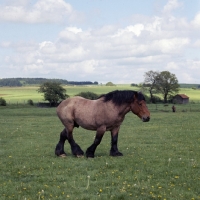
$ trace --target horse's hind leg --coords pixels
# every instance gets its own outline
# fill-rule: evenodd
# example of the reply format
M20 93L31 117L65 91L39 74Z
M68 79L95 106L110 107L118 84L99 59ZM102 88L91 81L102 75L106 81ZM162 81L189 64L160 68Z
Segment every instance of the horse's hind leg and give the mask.
M66 153L64 151L64 146L65 140L67 140L68 139L67 134L67 132L65 128L60 134L60 139L57 145L56 144L55 153L57 156L66 155Z

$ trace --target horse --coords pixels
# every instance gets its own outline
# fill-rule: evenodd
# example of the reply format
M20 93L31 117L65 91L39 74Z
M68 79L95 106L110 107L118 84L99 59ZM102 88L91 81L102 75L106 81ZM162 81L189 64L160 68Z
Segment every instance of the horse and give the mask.
M74 127L81 127L88 130L96 131L96 135L93 144L87 148L86 153L86 158L94 158L94 154L97 147L100 143L105 132L110 130L111 134L111 143L110 156L124 156L118 149L118 133L121 125L124 119L126 114L130 111L136 115L144 122L148 122L150 119L150 113L147 107L144 95L140 92L129 90L117 90L101 95L98 99L94 100L90 100L79 96L72 97L62 101L56 109L58 117L64 126L64 130L60 134L60 139L55 149L55 154L58 156L67 156L64 150L64 146L66 139L71 146L71 150L73 155L77 157L82 157L84 154L83 150L80 147L75 141L73 137L73 131Z

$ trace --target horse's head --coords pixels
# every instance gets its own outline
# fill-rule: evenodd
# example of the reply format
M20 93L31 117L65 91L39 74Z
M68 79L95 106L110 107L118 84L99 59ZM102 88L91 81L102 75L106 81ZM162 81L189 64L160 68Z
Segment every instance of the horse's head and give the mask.
M131 105L131 111L141 119L142 119L143 122L148 122L150 119L150 113L146 105L145 99L143 94L140 92L135 92L134 96L134 100Z

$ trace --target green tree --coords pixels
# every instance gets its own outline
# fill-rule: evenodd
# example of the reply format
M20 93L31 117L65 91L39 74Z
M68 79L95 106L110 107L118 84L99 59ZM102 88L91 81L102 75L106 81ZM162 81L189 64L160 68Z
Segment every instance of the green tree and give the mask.
M61 83L55 82L43 82L45 83L41 84L38 90L39 93L44 93L44 100L49 101L50 103L50 105L55 104L56 104L60 101L66 99L68 97L69 97L66 93L66 89L64 89L61 85Z
M117 86L111 82L107 82L109 83L106 83L106 86Z
M175 74L173 74L168 71L162 71L161 74L160 72L156 78L156 90L163 95L164 101L166 103L169 97L173 95L179 91L180 85L178 84L178 80Z
M154 97L153 96L154 93L157 93L157 86L156 88L157 79L159 74L160 73L155 71L149 70L151 71L146 72L144 76L145 77L143 85L142 84L142 89L147 90L148 90L148 91L150 95L150 102L153 102Z
M167 101L173 94L178 92L180 87L179 83L178 85L178 80L176 76L168 71L157 72L152 70L147 72L146 72L144 76L145 77L144 82L142 86L142 89L147 90L150 94L150 101L152 102L157 101L156 96L153 94L157 94L161 93L163 97L164 102L166 103Z
M0 106L6 106L7 104L5 99L1 97L0 98Z

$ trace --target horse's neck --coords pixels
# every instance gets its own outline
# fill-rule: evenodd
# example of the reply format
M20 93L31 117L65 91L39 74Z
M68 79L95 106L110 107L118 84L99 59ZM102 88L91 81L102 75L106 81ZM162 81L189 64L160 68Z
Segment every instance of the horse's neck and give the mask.
M115 106L114 104L113 110L114 109L118 116L122 116L122 117L126 115L130 110L130 105L128 104L123 104L119 106Z
M125 104L121 106L121 110L120 108L122 114L125 115L131 110L131 106L129 104Z

